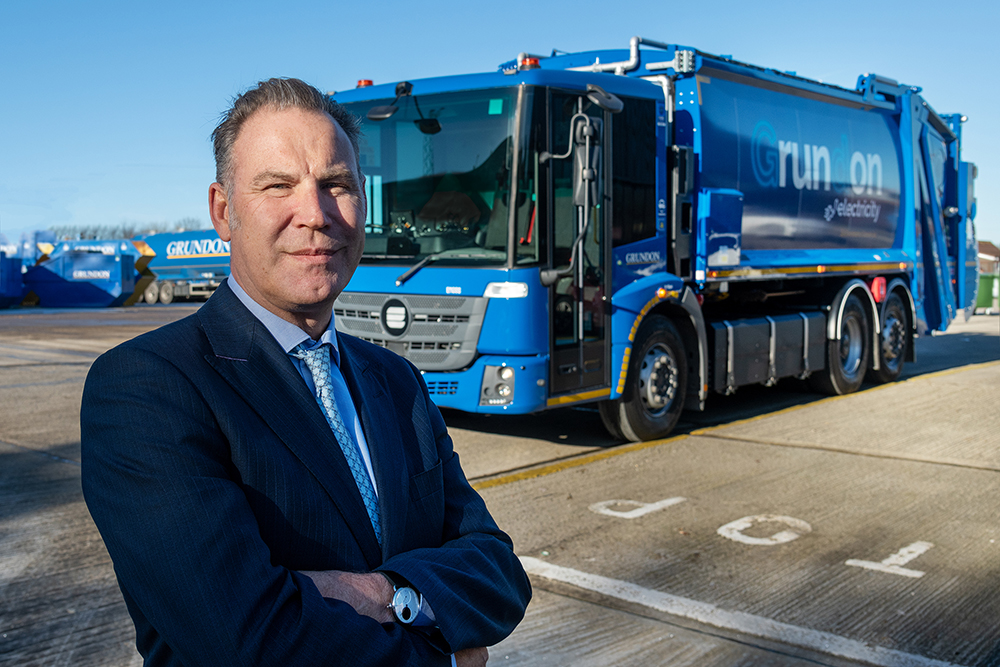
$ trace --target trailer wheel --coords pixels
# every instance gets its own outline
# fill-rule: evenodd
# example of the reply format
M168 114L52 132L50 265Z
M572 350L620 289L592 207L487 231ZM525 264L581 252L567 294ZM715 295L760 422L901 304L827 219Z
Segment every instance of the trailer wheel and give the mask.
M143 298L146 303L151 304L155 304L157 301L159 296L160 286L157 281L152 281L145 289L143 293Z
M861 303L857 296L853 294L846 299L841 323L840 340L827 341L827 352L826 367L823 371L814 373L810 377L812 388L829 395L841 395L855 392L863 383L870 358L870 338L868 321Z
M651 440L666 437L677 423L684 405L687 379L686 355L678 332L669 319L658 314L647 318L640 327L630 357L627 382L623 396L619 399L603 403L599 407L603 421L613 435L632 441Z
M161 285L159 293L159 299L161 303L166 304L172 303L174 299L173 283L166 282Z
M898 294L894 292L887 297L883 313L879 348L877 352L880 356L880 371L870 371L868 376L871 381L879 383L888 383L897 380L902 373L908 340L907 334L909 326L908 316L902 300Z

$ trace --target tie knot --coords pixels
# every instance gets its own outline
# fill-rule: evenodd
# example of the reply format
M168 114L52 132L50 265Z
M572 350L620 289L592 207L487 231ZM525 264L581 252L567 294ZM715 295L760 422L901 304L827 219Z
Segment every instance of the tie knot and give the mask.
M305 349L305 342L292 350L291 355L303 361L311 374L316 391L318 400L332 399L332 395L327 396L332 389L332 379L330 349L330 345L325 343L312 349Z
M302 343L293 348L290 354L297 358L305 361L314 360L324 355L329 357L330 343L324 343L312 349L307 349L307 343Z

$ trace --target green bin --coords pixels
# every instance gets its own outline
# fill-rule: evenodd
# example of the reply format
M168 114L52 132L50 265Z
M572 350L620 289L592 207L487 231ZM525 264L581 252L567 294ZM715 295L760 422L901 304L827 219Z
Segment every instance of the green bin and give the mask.
M996 312L1000 311L1000 276L996 275L980 275L979 289L976 304L976 309L985 309L989 312Z

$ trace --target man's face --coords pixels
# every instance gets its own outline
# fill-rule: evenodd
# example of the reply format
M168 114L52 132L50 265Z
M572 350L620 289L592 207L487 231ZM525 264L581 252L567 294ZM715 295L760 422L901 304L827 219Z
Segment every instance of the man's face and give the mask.
M298 109L261 109L245 122L233 146L231 182L227 190L217 183L210 189L210 206L214 225L221 238L231 242L231 272L241 286L256 301L280 317L302 326L306 319L313 326L326 327L333 302L352 277L363 253L366 206L362 178L357 170L355 153L344 131L328 114Z

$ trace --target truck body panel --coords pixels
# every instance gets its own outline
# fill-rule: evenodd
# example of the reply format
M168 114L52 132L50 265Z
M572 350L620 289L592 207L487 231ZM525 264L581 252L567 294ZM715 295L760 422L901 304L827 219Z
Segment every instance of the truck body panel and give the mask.
M5 251L0 251L0 308L6 308L19 303L22 299L24 290L21 267L22 262L20 257L9 257Z

